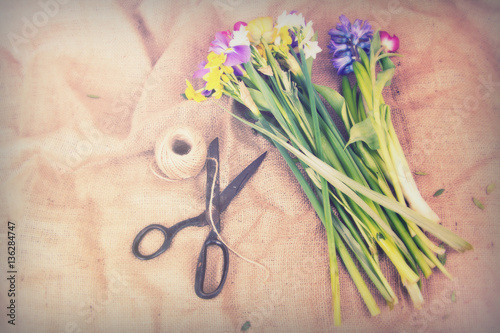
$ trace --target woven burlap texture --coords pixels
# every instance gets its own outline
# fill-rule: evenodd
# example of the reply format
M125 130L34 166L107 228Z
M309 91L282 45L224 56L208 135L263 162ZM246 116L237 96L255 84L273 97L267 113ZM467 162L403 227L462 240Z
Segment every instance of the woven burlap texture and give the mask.
M500 325L498 295L499 188L488 196L484 190L491 182L500 187L498 129L500 124L499 25L500 5L495 1L239 1L80 1L45 0L1 3L0 102L1 226L0 332L238 332L247 320L254 332L471 332L490 332ZM343 326L333 328L328 258L323 227L279 153L267 141L223 111L240 112L244 109L226 98L201 104L181 98L186 83L204 57L215 32L232 28L233 23L267 15L275 17L294 8L313 21L323 52L318 55L313 68L313 81L339 88L339 79L332 68L327 50L328 32L343 13L351 19L361 18L400 37L402 58L396 59L397 70L392 86L385 91L386 101L392 106L394 123L412 170L428 173L416 179L421 192L442 219L442 224L471 242L475 249L466 253L448 252L446 267L456 278L451 281L437 271L423 283L424 309L415 312L396 272L381 254L381 266L401 302L391 312L371 284L372 290L383 313L371 318L345 268L340 267ZM202 133L207 144L217 136L220 141L220 181L222 190L253 159L268 150L262 166L221 216L222 235L231 248L269 268L269 280L263 270L231 254L229 273L223 292L213 300L202 300L194 294L194 273L199 251L210 228L189 228L179 233L168 251L152 261L139 261L130 250L137 231L154 222L169 226L204 211L206 171L193 178L172 183L158 178L151 171L155 143L166 128L184 125ZM7 323L7 220L16 223L16 326ZM143 251L152 251L161 240L157 233L144 242ZM481 210L472 203L472 196L482 201L486 209ZM446 189L440 197L433 197L435 190Z

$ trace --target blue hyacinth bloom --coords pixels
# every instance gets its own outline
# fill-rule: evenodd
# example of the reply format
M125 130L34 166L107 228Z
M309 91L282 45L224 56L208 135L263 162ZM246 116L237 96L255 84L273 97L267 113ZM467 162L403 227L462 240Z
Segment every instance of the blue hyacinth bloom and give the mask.
M331 53L333 53L332 62L333 66L337 69L339 75L344 75L353 72L353 62L359 60L358 49L359 48L363 49L369 55L370 44L373 36L373 31L369 23L358 19L351 25L350 21L344 14L339 17L341 23L337 24L335 29L331 29L329 32L331 39L328 47Z

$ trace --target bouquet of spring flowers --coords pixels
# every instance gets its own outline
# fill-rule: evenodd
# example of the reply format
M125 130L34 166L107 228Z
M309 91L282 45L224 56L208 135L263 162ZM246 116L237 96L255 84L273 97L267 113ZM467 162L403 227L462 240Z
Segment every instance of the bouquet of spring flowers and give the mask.
M420 288L419 269L427 278L435 265L449 277L450 275L435 256L443 251L429 240L422 230L427 231L456 250L463 251L472 248L470 244L436 222L437 218L419 194L390 119L390 107L383 102L382 89L390 83L395 67L389 57L394 55L385 35L372 31L368 23L357 20L352 25L343 15L336 29L329 31L332 38L329 48L333 53L333 63L340 75L355 72L356 84L351 86L347 77L342 78L343 96L331 88L313 84L311 75L312 63L320 51L312 21L307 22L302 15L294 11L284 13L275 20L270 17L261 17L248 22L237 22L231 30L217 32L210 45L207 60L202 62L193 77L203 82L198 90L188 81L184 96L198 102L226 95L247 106L251 121L232 113L235 118L258 131L275 145L292 171L325 228L328 243L334 324L341 325L340 306L338 255L347 269L371 314L376 315L380 310L356 265L355 259L390 307L398 303L397 297L381 270L377 251L382 250L394 265L416 308L421 307L423 300ZM349 142L345 141L322 100L327 102L341 117L350 136Z

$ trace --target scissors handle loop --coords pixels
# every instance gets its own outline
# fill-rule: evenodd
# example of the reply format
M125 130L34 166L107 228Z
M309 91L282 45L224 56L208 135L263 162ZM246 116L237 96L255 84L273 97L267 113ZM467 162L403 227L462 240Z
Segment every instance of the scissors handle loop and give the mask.
M132 251L135 256L139 259L144 260L149 260L154 258L158 256L167 250L172 240L173 235L169 233L169 229L161 225L157 224L151 224L140 231L136 236L133 242L132 247ZM162 232L164 236L164 242L158 250L151 254L147 255L142 254L139 250L139 246L141 242L146 235L153 230L158 230Z
M210 235L204 244L200 253L197 266L195 280L195 291L198 297L205 299L210 299L216 297L221 291L224 285L225 281L227 277L229 264L229 252L227 247L220 241L215 237L210 237ZM204 284L206 272L207 264L207 251L209 246L215 246L219 247L222 251L223 255L223 267L222 276L218 286L214 291L208 292L204 292Z

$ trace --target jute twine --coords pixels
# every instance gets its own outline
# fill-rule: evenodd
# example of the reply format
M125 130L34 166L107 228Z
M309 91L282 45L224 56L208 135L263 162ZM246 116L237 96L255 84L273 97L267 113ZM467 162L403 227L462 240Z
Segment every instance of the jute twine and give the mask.
M202 169L206 161L207 147L205 142L201 134L188 127L174 127L166 130L156 142L155 151L155 157L156 165L161 174L160 174L152 168L152 171L159 177L166 180L173 181L184 179L196 176Z

